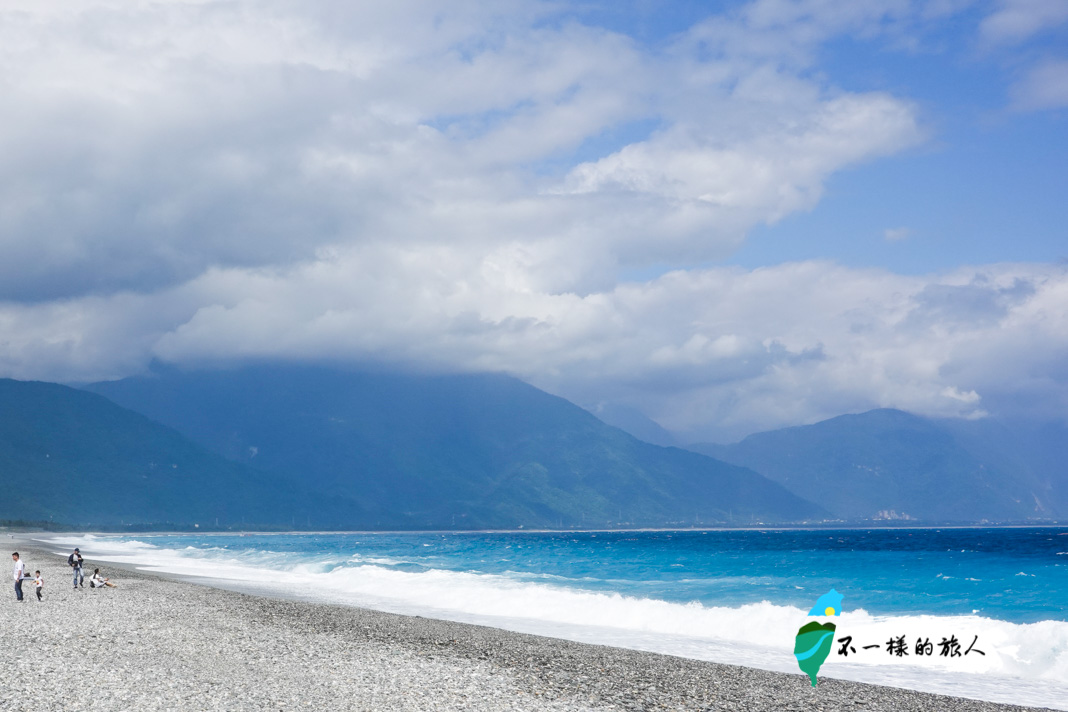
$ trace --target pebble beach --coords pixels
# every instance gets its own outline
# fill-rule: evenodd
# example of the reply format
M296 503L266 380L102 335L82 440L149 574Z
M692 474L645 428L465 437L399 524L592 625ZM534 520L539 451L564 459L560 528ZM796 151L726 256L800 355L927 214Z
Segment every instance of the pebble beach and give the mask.
M0 689L0 709L7 711L91 710L488 710L796 710L832 712L848 710L973 710L1036 710L825 678L813 689L805 677L509 632L492 628L354 608L246 595L86 560L87 575L98 565L119 587L112 589L73 588L65 558L24 538L11 538L8 547L19 551L29 571L42 570L45 601L38 603L30 581L24 583L25 601L17 604L10 579L0 599L0 628L5 632L0 661L6 679Z

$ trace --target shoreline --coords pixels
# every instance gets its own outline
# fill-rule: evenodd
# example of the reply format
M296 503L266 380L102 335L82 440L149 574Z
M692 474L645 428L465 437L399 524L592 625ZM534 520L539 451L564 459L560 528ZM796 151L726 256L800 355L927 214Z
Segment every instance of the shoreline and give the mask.
M733 526L584 528L578 529L528 528L504 529L419 529L415 530L395 529L313 530L217 530L208 528L164 530L46 530L0 527L0 534L26 538L90 535L142 537L187 535L206 536L274 536L297 535L333 535L478 534L560 534L649 532L680 533L743 531L747 532L782 531L850 531L893 530L910 531L1006 529L1068 529L1068 522L1057 521L1050 523L1022 523L992 524L972 523L939 525L935 524L912 524L888 525L868 524L786 525L782 524Z
M0 693L4 710L53 709L40 703L51 695L68 710L118 704L120 709L286 709L324 705L334 709L387 710L662 710L777 709L977 710L998 711L1035 709L820 677L819 688L811 688L805 676L574 642L463 623L241 593L108 563L102 568L120 584L118 589L73 591L67 563L27 532L7 540L45 577L45 602L38 604L29 585L26 602L16 605L10 587L0 605L0 626L26 633L26 646L3 648L4 669L15 673ZM96 696L82 704L62 692L71 673L85 680Z

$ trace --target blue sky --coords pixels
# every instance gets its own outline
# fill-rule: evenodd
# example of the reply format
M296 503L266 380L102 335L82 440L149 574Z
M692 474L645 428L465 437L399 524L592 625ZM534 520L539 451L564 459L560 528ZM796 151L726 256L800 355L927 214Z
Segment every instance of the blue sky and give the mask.
M873 40L840 36L820 47L811 72L848 91L886 91L914 102L929 139L917 147L890 158L846 170L831 177L818 207L767 227L757 227L728 262L752 268L791 260L830 258L855 266L882 266L899 272L918 273L945 270L962 264L1007 261L1055 261L1068 259L1068 202L1063 199L1066 181L1063 166L1068 165L1068 123L1064 104L1039 111L1020 111L1012 106L1012 88L1032 63L1065 54L1068 32L1055 22L1027 37L1026 42L983 43L980 27L999 8L997 3L960 3L960 10L942 22L926 24L904 43L898 36ZM578 15L660 48L708 15L709 2L669 3L616 3ZM886 230L900 230L898 241L886 239ZM745 3L718 3L737 12ZM1018 3L1039 11L1043 3Z
M589 408L637 411L687 440L730 440L758 430L890 406L936 417L1065 419L1068 414L1068 249L1064 169L1068 162L1068 5L1058 0L754 0L746 2L399 2L388 4L222 0L117 3L14 0L0 8L0 77L5 118L0 143L0 376L72 382L124 377L160 361L186 367L264 359L387 364L404 369L507 372Z
M1011 261L1056 261L1068 258L1068 202L1063 199L1068 151L1065 106L1038 111L1019 111L1011 108L1010 91L1024 57L1054 52L1065 40L1065 32L1051 32L1021 53L977 49L975 13L968 13L968 22L958 22L939 36L938 48L919 53L877 48L850 40L827 51L827 72L843 87L860 90L881 89L915 101L930 138L921 145L894 157L843 172L828 180L826 194L818 208L755 234L731 260L748 267L785 260L829 257L855 266L880 266L909 274L943 270L959 265ZM898 241L884 239L886 229L905 228L908 236Z
M857 266L879 266L908 274L945 270L961 264L980 264L1003 261L1052 262L1068 259L1068 243L1064 226L1068 224L1068 203L1062 198L1065 180L1060 166L1068 165L1063 117L1042 114L1012 117L992 126L977 126L966 117L957 117L961 125L933 145L837 175L830 180L818 210L791 216L778 225L757 229L730 262L751 267L779 261L826 257ZM902 239L888 241L885 230L907 229Z

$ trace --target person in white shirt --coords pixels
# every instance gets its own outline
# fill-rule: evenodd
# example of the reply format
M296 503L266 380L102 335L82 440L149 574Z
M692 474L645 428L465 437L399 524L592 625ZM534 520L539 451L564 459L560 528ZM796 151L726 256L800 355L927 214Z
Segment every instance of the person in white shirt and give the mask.
M37 599L39 602L43 601L42 594L43 583L43 579L40 571L38 569L35 573L35 580L34 580Z
M90 580L90 584L91 588L98 588L106 586L109 587L116 587L116 584L110 582L110 579L101 576L99 568L96 568Z
M22 582L25 571L25 567L24 563L20 558L18 552L14 552L12 556L14 563L14 582L16 597L16 601L23 601Z

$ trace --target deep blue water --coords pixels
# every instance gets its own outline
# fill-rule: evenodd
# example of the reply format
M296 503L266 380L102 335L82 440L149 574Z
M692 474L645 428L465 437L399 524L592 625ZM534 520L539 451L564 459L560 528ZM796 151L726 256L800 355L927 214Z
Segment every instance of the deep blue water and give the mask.
M441 571L499 575L511 580L675 602L697 601L707 606L735 606L762 601L805 608L832 586L845 595L845 610L865 609L872 615L978 615L1018 623L1068 619L1068 528L970 528L966 529L788 530L747 531L446 533L363 533L308 535L214 535L138 537L159 548L208 550L208 556L247 559L251 565L287 566L299 561L323 571L369 563L383 568L414 573Z

